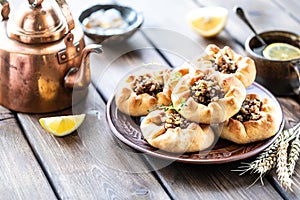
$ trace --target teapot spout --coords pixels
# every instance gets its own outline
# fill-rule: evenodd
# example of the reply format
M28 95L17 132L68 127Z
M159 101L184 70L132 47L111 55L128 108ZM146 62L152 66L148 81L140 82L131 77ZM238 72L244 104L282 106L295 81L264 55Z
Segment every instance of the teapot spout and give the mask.
M90 83L91 78L90 69L90 59L89 54L92 53L98 53L98 54L102 53L102 46L98 44L90 44L85 47L82 52L81 59L81 64L79 68L77 67L72 67L65 76L64 81L64 85L66 88L75 89L85 89Z

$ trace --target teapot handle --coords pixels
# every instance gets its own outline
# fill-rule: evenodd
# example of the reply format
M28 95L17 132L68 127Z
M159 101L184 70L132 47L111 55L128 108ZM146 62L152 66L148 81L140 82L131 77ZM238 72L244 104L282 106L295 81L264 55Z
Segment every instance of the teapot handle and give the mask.
M70 32L73 28L74 30L75 25L73 17L68 5L65 0L56 0L56 1L60 8L66 20L68 27L68 32Z
M2 6L1 12L2 20L7 20L8 18L8 16L10 12L10 8L9 4L7 0L0 0L0 3Z
M72 14L70 10L68 5L65 0L56 0L56 1L58 5L61 10L62 13L66 20L68 28L68 34L72 30L74 29L75 25ZM29 4L35 7L37 7L41 5L43 1L44 0L28 0ZM1 1L7 1L5 0L0 0Z
M292 66L294 69L296 73L298 80L298 87L294 89L294 93L297 95L300 95L300 65L299 61L294 61L296 62L292 62Z

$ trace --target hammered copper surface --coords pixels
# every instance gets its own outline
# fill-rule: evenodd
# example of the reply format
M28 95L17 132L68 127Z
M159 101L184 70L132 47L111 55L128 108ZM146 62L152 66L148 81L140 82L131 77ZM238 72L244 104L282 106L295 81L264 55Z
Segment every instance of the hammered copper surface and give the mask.
M44 45L28 45L20 43L14 40L11 40L6 37L4 23L0 24L0 34L2 38L0 42L0 69L1 73L0 84L0 104L15 111L38 113L43 112L49 112L62 109L71 106L72 102L72 88L68 88L64 87L64 78L69 70L73 67L80 67L81 63L81 53L85 46L82 33L80 29L74 30L76 37L74 43L78 44L79 50L78 55L64 63L60 64L58 62L57 53L66 48L64 41L59 41L55 43L51 43ZM82 90L79 96L81 100L85 95L87 91Z
M21 112L34 113L40 113L58 111L69 107L83 99L87 93L87 88L90 82L90 63L88 55L92 52L101 53L101 45L93 45L85 46L83 30L79 24L74 29L74 22L65 0L56 0L64 16L69 19L59 19L52 9L45 9L41 4L42 0L37 1L28 1L37 5L31 5L25 13L20 13L21 18L16 21L9 19L0 22L0 89L0 104L12 110ZM11 26L12 30L7 30L9 24L14 24L17 26ZM11 32L18 33L11 38L9 36ZM67 24L67 28L59 25L63 22ZM49 41L42 38L50 38Z
M247 158L257 154L274 142L274 141L283 128L283 114L280 105L274 96L264 88L257 83L254 83L247 89L247 93L256 93L263 97L269 97L280 110L281 115L279 116L282 120L281 126L276 135L266 140L245 145L239 145L229 141L221 139L219 139L211 149L205 151L190 153L186 153L179 155L166 152L153 147L146 142L143 137L139 127L140 118L133 118L120 112L117 108L115 102L114 97L111 98L107 105L107 112L106 114L108 123L112 131L121 141L135 149L152 156L182 162L196 164L217 164L231 162Z
M62 38L66 32L66 25L65 21L61 16L58 11L57 11L51 6L36 6L24 5L20 4L22 5L10 18L7 23L7 33L10 38L21 42L30 44L35 43L43 43L56 41Z

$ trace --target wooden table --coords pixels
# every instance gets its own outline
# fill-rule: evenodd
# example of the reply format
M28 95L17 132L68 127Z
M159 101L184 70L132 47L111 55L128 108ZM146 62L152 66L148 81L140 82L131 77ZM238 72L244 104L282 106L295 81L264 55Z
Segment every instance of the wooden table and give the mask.
M14 112L0 106L0 199L7 199L300 199L300 188L295 186L293 192L283 190L278 183L275 173L271 173L263 178L264 186L259 181L250 187L257 177L250 174L241 176L232 170L237 169L241 162L213 165L197 165L175 162L164 165L166 161L141 154L121 142L114 136L107 123L105 117L106 104L118 82L129 70L139 67L143 63L158 62L172 67L182 65L182 58L189 60L194 58L202 53L207 44L214 43L220 46L228 45L240 54L245 55L243 43L251 32L231 10L236 4L240 5L245 9L258 32L273 29L290 30L300 33L300 2L296 0L274 0L270 1L258 0L247 1L221 0L124 0L117 3L131 6L142 12L145 18L143 28L127 41L119 44L102 43L104 52L101 56L91 55L92 83L89 88L89 95L81 104L74 108L55 113L45 114L27 114ZM186 13L194 8L212 5L223 6L229 10L229 18L225 29L216 39L204 39L195 34L189 27L185 18ZM87 118L80 128L72 134L62 138L56 137L46 132L38 123L38 118L43 117L70 114L75 111L87 113ZM286 129L299 121L300 111L299 102L296 97L278 97L284 113ZM73 13L77 17L83 9L97 3L108 3L104 1L87 0L79 2L68 0ZM297 164L294 180L299 184L300 178L300 168ZM93 42L87 39L87 43Z

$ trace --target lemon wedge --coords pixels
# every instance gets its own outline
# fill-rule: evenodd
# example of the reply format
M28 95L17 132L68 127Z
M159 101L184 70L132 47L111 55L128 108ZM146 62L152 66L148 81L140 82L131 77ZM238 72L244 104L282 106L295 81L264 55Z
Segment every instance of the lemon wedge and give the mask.
M187 15L187 19L192 29L201 36L206 37L214 37L218 35L224 28L227 22L228 15L228 11L226 8L220 7L203 7L190 11Z
M297 58L300 58L300 49L292 45L285 43L273 43L269 45L263 50L263 56L268 59L277 60L289 60Z
M56 136L64 136L69 134L75 131L81 125L85 118L85 114L81 114L79 115L75 115L61 116L49 117L41 118L40 117L39 122L44 129L49 132Z

